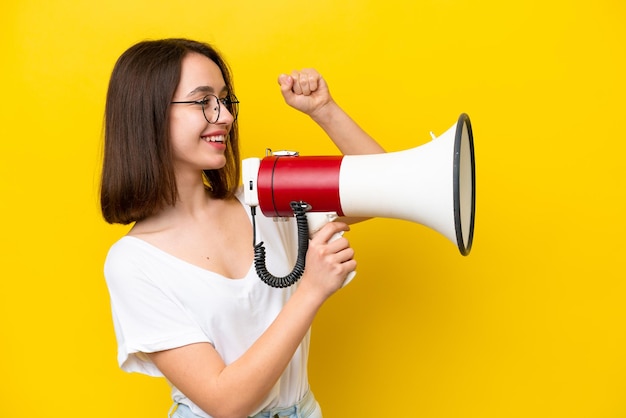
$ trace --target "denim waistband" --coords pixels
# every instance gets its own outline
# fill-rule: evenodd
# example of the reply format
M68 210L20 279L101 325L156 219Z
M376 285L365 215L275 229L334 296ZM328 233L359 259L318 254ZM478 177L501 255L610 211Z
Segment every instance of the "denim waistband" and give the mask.
M273 408L268 411L260 412L249 418L305 418L310 416L317 406L317 402L311 391L309 389L302 399L292 406L284 408Z
M310 416L315 410L317 406L317 402L311 391L309 390L302 399L292 406L283 408L272 408L266 411L260 412L248 418L305 418ZM194 414L188 406L184 404L174 404L171 409L167 417L176 418L198 418L198 415Z

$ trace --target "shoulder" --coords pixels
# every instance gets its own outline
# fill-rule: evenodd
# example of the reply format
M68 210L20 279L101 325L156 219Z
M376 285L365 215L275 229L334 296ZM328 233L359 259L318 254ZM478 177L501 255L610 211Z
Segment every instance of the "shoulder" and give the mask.
M137 238L130 236L125 236L112 245L107 254L104 265L104 271L106 280L110 284L120 278L138 277L142 276L145 271L153 266L149 261L149 257L147 257L152 250L148 244Z
M120 262L130 260L132 260L134 255L139 254L145 251L143 240L128 235L121 238L111 246L107 254L105 263L116 262Z

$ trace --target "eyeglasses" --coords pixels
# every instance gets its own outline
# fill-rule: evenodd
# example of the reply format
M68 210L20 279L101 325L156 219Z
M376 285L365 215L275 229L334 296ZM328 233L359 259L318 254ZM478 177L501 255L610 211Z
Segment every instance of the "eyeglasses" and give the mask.
M203 114L207 122L214 125L219 119L221 107L224 106L236 121L238 115L239 105L238 99L232 94L224 98L220 98L210 93L200 100L190 101L172 101L171 104L193 104L200 105L202 108Z

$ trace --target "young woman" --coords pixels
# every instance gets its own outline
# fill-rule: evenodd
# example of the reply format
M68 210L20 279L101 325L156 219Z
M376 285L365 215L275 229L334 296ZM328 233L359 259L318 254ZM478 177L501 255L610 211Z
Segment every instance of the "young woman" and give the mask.
M258 278L253 267L252 228L250 217L242 202L237 122L239 104L234 93L230 70L217 51L207 44L185 39L169 39L136 43L119 58L112 73L106 102L104 159L101 190L101 207L106 222L135 225L110 250L104 265L118 344L118 361L123 370L166 377L172 386L173 417L321 417L320 409L309 388L306 369L310 326L321 305L341 286L348 273L356 268L353 251L345 238L328 242L335 233L348 230L347 223L330 222L310 240L305 272L296 285L282 289L269 287ZM279 76L278 81L286 103L313 118L344 154L367 154L384 152L333 100L323 78L315 70L308 69ZM257 234L267 247L269 271L279 275L288 273L293 266L295 249L292 244L295 231L294 222L275 222L257 214ZM281 129L280 120L275 120L275 128Z

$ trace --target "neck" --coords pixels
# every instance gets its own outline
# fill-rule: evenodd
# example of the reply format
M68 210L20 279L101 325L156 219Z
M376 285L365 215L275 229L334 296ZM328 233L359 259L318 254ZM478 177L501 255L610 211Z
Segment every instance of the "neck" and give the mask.
M201 173L190 173L185 176L177 175L177 184L178 198L175 205L164 208L161 214L171 217L189 217L193 218L197 217L206 211L212 200L211 193L207 190Z

